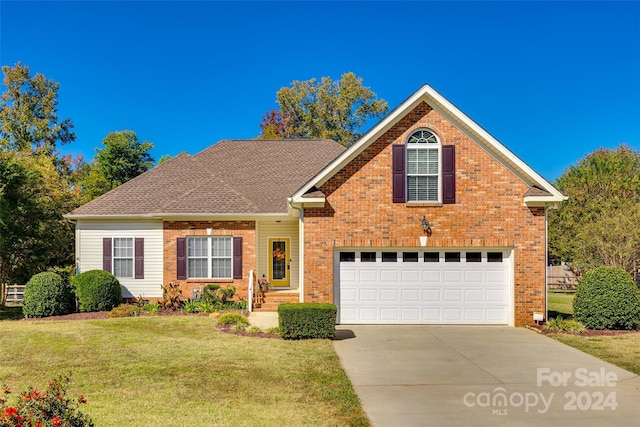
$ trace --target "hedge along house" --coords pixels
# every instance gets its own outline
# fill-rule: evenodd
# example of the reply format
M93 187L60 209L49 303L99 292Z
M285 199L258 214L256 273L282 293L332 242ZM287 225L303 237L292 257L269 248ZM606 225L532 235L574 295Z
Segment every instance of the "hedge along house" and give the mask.
M236 286L238 296L247 298L251 270L268 278L273 288L263 309L276 310L278 302L336 302L339 323L505 324L518 326L533 323L535 314L546 311L546 211L566 199L554 187L427 84L400 105L348 149L328 140L224 140L195 155L181 154L66 215L76 221L76 255L78 271L103 268L119 276L126 297L161 298L161 285L178 280L186 297L209 282Z

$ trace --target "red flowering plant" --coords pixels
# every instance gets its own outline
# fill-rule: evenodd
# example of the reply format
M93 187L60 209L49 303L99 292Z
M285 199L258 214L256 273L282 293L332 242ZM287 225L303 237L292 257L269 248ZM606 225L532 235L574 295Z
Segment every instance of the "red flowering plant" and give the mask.
M81 395L76 401L65 396L70 377L66 376L60 376L49 382L47 390L41 392L31 387L19 397L12 405L8 403L8 396L12 393L8 387L4 385L0 399L0 407L4 407L0 413L0 427L94 427L93 421L78 410L79 406L86 403L86 399Z
M266 278L264 274L261 278L259 278L257 282L259 291L262 295L270 290L270 284L267 278Z

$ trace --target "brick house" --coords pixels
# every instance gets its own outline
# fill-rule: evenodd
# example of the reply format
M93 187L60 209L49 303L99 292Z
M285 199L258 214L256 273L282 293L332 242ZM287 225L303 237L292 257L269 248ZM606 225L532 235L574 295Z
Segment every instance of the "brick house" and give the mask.
M76 261L78 271L105 269L119 277L125 297L161 298L161 285L177 280L187 297L209 282L236 286L238 296L245 299L257 277L266 276L274 289L267 294L262 310L275 310L279 302L336 302L339 323L505 324L518 326L533 323L534 313L546 314L546 210L566 199L554 187L427 84L397 107L348 149L330 140L224 140L193 156L183 153L66 215L76 221Z

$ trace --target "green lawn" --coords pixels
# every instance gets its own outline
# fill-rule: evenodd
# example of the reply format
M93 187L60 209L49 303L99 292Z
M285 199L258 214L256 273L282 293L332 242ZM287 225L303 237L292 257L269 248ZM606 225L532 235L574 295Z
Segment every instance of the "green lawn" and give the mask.
M571 318L573 314L573 299L576 293L570 292L556 292L548 291L548 303L549 317L554 318L561 316L564 318Z
M640 332L631 333L612 336L584 336L564 334L550 334L549 336L570 346L634 373L640 375Z
M549 334L550 337L622 368L640 375L640 332L612 336L585 336L565 334ZM549 318L555 318L560 315L564 318L571 318L573 314L573 304L574 293L566 292L548 292Z
M370 425L329 340L288 341L239 336L223 333L215 329L213 319L199 316L167 316L97 320L51 321L3 321L0 326L0 385L5 383L18 393L30 385L44 389L48 381L60 373L73 372L69 396L85 395L89 403L81 409L95 420L96 426L201 426L310 425L319 426Z

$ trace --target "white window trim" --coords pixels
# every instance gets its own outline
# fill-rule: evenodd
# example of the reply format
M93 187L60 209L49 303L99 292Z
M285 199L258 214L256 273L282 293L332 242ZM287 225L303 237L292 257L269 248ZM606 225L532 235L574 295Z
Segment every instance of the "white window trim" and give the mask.
M135 278L135 238L127 236L117 236L111 238L112 240L111 258L112 264L111 268L114 276L118 278L129 279ZM115 241L116 239L129 240L131 241L132 257L116 257L116 248ZM133 273L129 276L122 276L116 275L116 260L127 260L130 259L132 264L131 273Z
M429 129L425 128L413 130L407 139L406 144L406 149L407 151L405 168L406 172L406 199L408 203L442 203L442 154L441 149L442 145L436 133ZM409 150L437 150L438 172L437 174L420 174L416 173L412 174L409 173ZM437 181L437 200L410 200L409 189L409 176L435 176ZM437 142L435 143L428 143L408 142L414 134L421 131L426 131L432 134L435 138Z
M233 247L233 236L199 236L187 236L186 271L188 279L205 279L222 280L233 279L233 262L234 258ZM188 251L189 245L189 239L206 239L207 243L207 256L190 256ZM202 259L207 258L207 277L193 277L189 275L190 269L190 260L195 259ZM229 259L231 263L230 274L228 277L219 277L213 276L213 259ZM229 239L231 251L229 256L213 256L213 247L212 243L214 239Z

